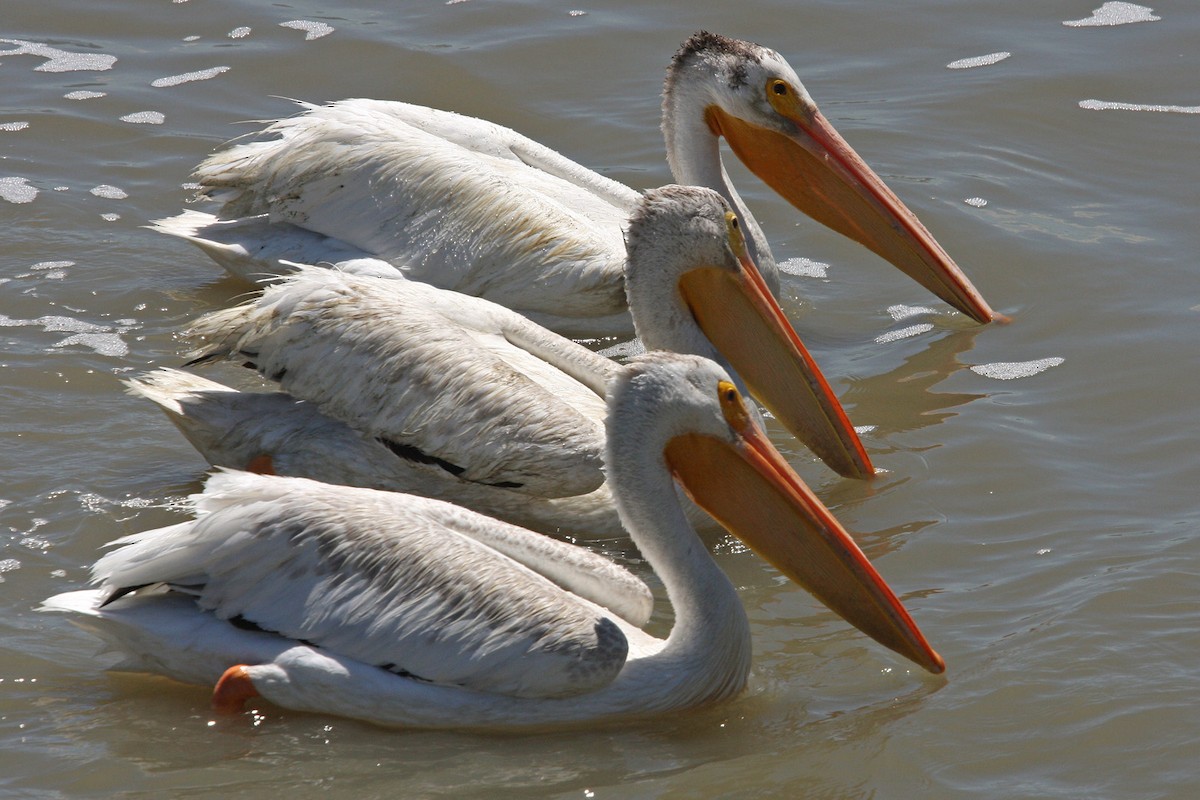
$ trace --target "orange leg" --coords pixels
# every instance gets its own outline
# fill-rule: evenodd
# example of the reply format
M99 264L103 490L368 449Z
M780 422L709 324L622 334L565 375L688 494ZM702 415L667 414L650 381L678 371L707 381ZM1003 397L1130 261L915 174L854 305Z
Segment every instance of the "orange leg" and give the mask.
M226 670L216 684L214 690L212 698L212 706L215 712L220 714L231 715L242 713L245 701L260 695L255 688L245 665L236 665Z
M246 471L259 474L268 475L276 475L271 454L260 454L251 459L245 467Z

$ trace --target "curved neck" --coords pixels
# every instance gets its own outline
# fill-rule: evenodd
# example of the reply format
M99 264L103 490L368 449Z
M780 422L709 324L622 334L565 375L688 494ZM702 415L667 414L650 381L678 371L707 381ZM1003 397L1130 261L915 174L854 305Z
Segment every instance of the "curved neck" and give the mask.
M744 396L749 396L748 390L739 374L726 358L712 343L696 322L692 312L685 304L675 286L663 286L661 292L642 291L640 286L631 285L628 294L635 330L647 351L658 350L702 356L717 363L728 373Z
M704 104L696 94L682 89L683 82L669 83L668 93L664 95L662 125L668 163L675 181L680 184L703 186L714 190L721 194L739 216L747 236L747 245L751 256L772 291L778 295L779 283L778 270L765 235L756 220L735 189L726 171L720 154L718 137L712 132L704 119Z
M663 649L638 665L669 677L660 690L662 699L673 693L670 705L711 701L734 694L743 687L750 668L751 642L749 623L734 586L712 558L703 542L688 523L662 452L668 433L662 429L661 417L654 419L636 435L611 443L608 463L612 464L609 478L621 517L639 550L662 582L675 613L675 623Z
M377 667L324 650L281 640L286 651L265 653L259 665L247 666L256 689L266 698L287 707L327 713L331 711L388 725L480 728L551 725L603 718L637 717L710 703L732 697L743 689L750 669L751 643L749 623L733 586L688 524L662 453L672 424L650 404L651 412L626 418L631 435L609 442L610 483L625 525L650 566L659 574L677 616L668 640L659 643L640 633L632 642L639 650L610 685L593 692L565 697L531 698L487 694L449 685L406 680ZM256 646L278 647L273 640L254 639ZM228 659L220 659L217 674L228 666ZM247 657L239 638L238 660ZM221 622L222 636L229 636L226 624Z

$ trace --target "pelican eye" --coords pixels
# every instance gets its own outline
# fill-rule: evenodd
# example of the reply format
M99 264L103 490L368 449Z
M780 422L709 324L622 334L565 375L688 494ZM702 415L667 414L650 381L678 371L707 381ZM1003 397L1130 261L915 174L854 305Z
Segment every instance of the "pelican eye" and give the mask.
M746 253L746 244L740 221L736 214L731 211L725 213L725 218L729 243L736 256L740 258Z
M766 86L767 94L766 99L775 111L786 116L791 116L797 113L800 100L793 88L786 80L775 78L768 81Z
M739 392L732 382L725 380L718 382L718 393L721 409L724 417L729 425L738 430L744 428L750 421L749 413Z

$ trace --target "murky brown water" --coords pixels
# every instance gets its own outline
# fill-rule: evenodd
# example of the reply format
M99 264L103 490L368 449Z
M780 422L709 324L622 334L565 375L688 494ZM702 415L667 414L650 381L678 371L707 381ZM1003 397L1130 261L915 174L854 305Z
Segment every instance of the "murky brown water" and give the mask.
M262 794L337 797L1193 797L1199 783L1200 507L1196 499L1197 187L1200 183L1200 5L1165 3L1147 21L1121 25L1063 25L1089 19L1100 1L714 2L580 4L469 2L375 3L124 0L67 4L4 0L0 20L0 288L0 476L0 795L27 797L236 797ZM976 328L863 251L809 225L753 178L735 175L781 259L795 258L784 304L849 406L876 463L891 472L867 488L805 462L798 465L872 555L949 663L946 680L924 677L852 633L750 554L726 547L718 556L741 589L756 632L752 690L727 707L639 726L524 738L390 732L343 720L282 712L210 725L206 691L158 679L104 674L93 639L32 609L45 596L80 585L103 542L179 518L163 504L198 488L205 466L156 410L121 393L118 377L182 359L172 333L185 321L246 291L199 253L140 227L181 207L190 167L247 121L292 113L286 100L372 96L439 105L506 123L617 179L645 188L668 181L656 119L662 69L680 40L700 26L766 43L786 54L832 121L925 221L1012 325Z

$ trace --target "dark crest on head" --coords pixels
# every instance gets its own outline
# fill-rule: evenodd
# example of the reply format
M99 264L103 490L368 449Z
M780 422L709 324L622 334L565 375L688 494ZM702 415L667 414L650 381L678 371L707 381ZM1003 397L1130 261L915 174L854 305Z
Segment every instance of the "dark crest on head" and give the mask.
M700 54L706 54L712 56L733 56L720 59L730 66L727 78L731 87L736 88L745 84L746 80L745 70L741 65L745 62L761 63L760 55L754 44L702 30L695 33L683 43L672 59L672 71L684 67L686 63Z

